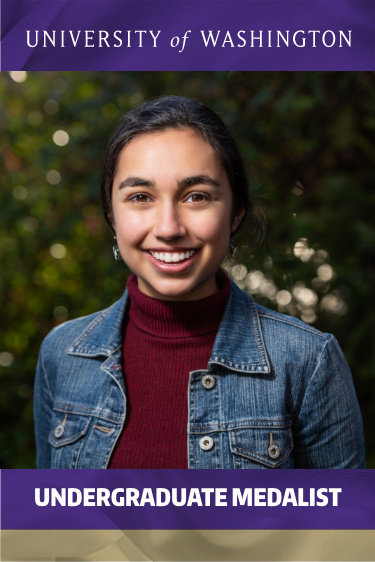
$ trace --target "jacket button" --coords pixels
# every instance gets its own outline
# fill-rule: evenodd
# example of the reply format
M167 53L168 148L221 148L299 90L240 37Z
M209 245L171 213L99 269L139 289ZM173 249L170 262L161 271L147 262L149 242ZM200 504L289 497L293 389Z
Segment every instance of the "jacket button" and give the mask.
M215 387L216 382L215 378L212 375L208 374L204 376L203 375L202 382L201 380L203 386L208 390L210 390Z
M271 459L276 460L280 455L280 450L278 446L274 444L273 444L268 447L268 454Z
M207 451L211 449L214 445L214 441L213 440L210 436L205 436L200 439L199 444L202 450Z
M59 438L63 435L64 431L64 426L61 424L57 426L54 432L54 436L57 438Z

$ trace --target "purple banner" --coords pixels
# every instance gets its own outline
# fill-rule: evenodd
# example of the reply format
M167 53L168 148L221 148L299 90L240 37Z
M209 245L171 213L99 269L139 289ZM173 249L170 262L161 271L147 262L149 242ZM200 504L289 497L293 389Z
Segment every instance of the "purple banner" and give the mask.
M179 0L1 0L1 70L153 70L165 71L212 70L241 71L250 70L375 70L375 3L367 0Z
M286 470L282 471L242 470L82 470L78 471L60 470L2 470L1 475L2 492L1 515L3 529L231 529L375 529L375 474L369 470L344 471L322 470Z

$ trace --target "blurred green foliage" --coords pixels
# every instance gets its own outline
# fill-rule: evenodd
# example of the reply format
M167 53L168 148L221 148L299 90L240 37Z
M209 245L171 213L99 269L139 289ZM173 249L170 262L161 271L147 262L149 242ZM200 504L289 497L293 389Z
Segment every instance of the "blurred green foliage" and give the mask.
M225 262L239 285L253 292L257 302L301 317L319 329L336 335L351 367L365 425L368 467L375 468L375 434L373 430L375 402L375 307L373 303L375 284L375 73L230 73L36 72L23 75L0 74L0 236L1 260L0 279L2 327L0 337L0 467L32 468L35 461L32 410L33 377L40 344L45 335L60 322L100 310L120 298L129 272L123 263L113 261L112 234L102 218L99 197L101 167L107 143L122 114L145 100L168 93L199 98L222 115L238 139L256 193L265 211L268 224L267 239L258 251L251 252L251 241L245 230L236 239L239 249L235 262Z

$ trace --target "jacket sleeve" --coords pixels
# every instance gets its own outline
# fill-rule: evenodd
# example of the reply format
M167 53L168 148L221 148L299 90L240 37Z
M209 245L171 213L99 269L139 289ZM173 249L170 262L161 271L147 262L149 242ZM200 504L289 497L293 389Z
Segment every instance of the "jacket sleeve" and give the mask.
M308 469L313 468L321 469L328 468L365 468L365 457L363 428L361 415L349 367L336 339L332 335L325 345L313 374L309 380L299 413L294 435L296 468Z
M36 442L36 463L38 469L45 468L50 468L50 445L48 441L52 411L54 401L44 363L44 343L40 351L37 366L34 387L34 419Z

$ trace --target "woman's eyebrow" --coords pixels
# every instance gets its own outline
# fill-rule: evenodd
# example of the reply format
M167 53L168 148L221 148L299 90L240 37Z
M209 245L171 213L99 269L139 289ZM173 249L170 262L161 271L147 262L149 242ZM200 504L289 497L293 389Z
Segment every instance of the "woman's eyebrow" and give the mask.
M155 187L155 183L153 181L147 180L137 177L128 177L120 183L119 188L120 189L124 188L125 187L136 187L140 186L145 187Z
M216 187L220 187L220 184L215 180L208 175L204 174L203 175L191 176L179 181L178 184L180 188L192 187L192 186L200 184L206 185L210 185Z
M194 176L184 178L178 182L178 186L180 189L190 187L201 184L206 185L210 185L216 187L220 187L219 183L208 175L204 174L200 175ZM120 183L119 188L120 189L127 187L155 187L155 182L138 177L131 177L133 176L127 178Z

